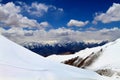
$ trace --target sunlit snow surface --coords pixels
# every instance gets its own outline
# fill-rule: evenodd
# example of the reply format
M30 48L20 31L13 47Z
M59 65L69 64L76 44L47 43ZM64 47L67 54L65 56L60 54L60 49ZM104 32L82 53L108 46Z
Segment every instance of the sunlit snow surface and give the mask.
M119 39L113 42L111 42L102 46L97 47L93 48L88 48L86 49L71 55L53 55L46 58L57 62L63 62L70 59L74 58L78 56L84 59L84 58L88 56L92 53L96 53L100 51L102 48L102 50L99 57L97 57L99 58L95 60L91 65L86 68L94 71L102 69L109 69L116 72L114 72L114 76L113 74L112 76L107 78L106 76L105 80L120 80L120 39ZM118 73L118 74L116 73L117 71Z
M51 61L28 50L16 44L2 36L0 36L0 80L102 80L102 79L99 75L94 72L88 70L84 70L79 68L77 68L70 66L59 63L52 61Z

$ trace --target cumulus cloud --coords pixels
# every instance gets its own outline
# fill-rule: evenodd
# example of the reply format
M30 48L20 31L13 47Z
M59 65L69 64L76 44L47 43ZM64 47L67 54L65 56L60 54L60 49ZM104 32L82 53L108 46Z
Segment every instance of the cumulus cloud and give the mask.
M23 2L17 1L18 4L22 6L23 13L24 12L26 12L30 14L28 15L33 15L37 17L41 17L45 14L49 12L51 10L55 12L59 11L57 12L63 12L64 11L63 8L58 8L55 6L51 5L47 5L43 3L34 2L30 5L27 5L27 4Z
M10 30L5 30L2 28L0 28L0 33L5 36L12 40L13 41L14 41L20 44L26 42L31 42L46 43L58 43L71 42L75 41L80 42L78 41L91 42L95 42L108 41L112 41L116 39L120 38L120 29L116 27L114 28L108 29L104 29L93 31L76 31L69 29L63 28L53 29L48 30L50 31L43 30L45 29L38 30L32 31L34 30L26 30L14 28L8 29Z
M42 21L42 23L38 23L36 20L32 19L30 19L26 17L21 14L20 15L21 9L21 7L20 6L16 6L13 2L10 2L6 4L0 4L0 23L4 24L5 25L0 27L2 27L6 26L13 27L23 27L21 28L28 27L33 28L34 27L41 28L49 25L48 24L46 21L46 25L44 22L44 25Z
M101 21L103 23L109 23L115 21L120 21L120 4L118 3L113 3L113 5L105 12L107 13L102 13L96 14L95 18L94 19L93 23L98 23L96 22Z
M48 11L49 6L45 5L46 4L40 3L35 2L33 3L29 6L29 5L24 4L24 6L27 12L31 14L31 15L35 15L39 17L41 16Z
M29 18L22 15L21 12L22 8L20 6L16 6L14 3L10 2L6 4L0 4L0 34L1 34L7 37L13 41L18 43L20 44L26 42L30 42L47 43L55 43L59 42L61 43L66 42L79 41L92 42L96 42L107 41L105 40L111 41L116 39L120 37L120 29L118 28L107 29L97 30L96 29L92 27L87 30L89 31L76 31L71 29L61 28L55 29L51 29L47 31L43 28L47 28L45 27L50 26L48 22L46 21L39 23L35 20L33 19L29 19ZM32 12L40 12L42 10L46 12L47 12L49 7L45 5L39 3L33 3L35 4L30 4L32 5L31 7L27 5L27 6L29 9L30 10L34 8L37 10ZM85 21L85 22L72 19L68 22L67 26L75 26L79 27L87 25L89 22L90 21ZM22 28L27 28L25 27L32 28L39 28L36 30L30 30L32 29L26 30ZM114 11L116 7L107 11L108 12L112 14L112 10ZM8 27L6 26L12 27L9 29L4 29L4 27ZM63 11L63 9L62 8L58 8L59 11ZM53 9L57 9L56 7L52 6ZM97 19L94 20L98 21ZM40 16L42 15L41 13ZM115 3L114 5L116 5Z
M98 28L90 27L85 30L92 31L96 31L97 29Z
M58 8L59 11L63 12L64 11L63 8Z
M51 25L49 23L45 21L46 22L42 22L41 21L40 26L42 26L42 28L45 28Z
M67 23L67 26L74 26L81 27L86 25L90 22L89 21L85 21L85 22L72 19Z

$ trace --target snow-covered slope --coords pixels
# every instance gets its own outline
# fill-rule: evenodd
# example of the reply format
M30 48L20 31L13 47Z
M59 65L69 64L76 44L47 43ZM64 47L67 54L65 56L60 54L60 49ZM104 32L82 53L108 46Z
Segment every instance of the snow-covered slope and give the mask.
M53 62L55 61L49 61L49 60L30 51L16 44L11 41L10 41L4 37L0 35L0 80L101 80L101 77L97 74L94 72L87 70L85 70L81 69L66 65L59 63Z
M120 39L119 39L114 42L112 42L106 45L101 47L102 49L103 47L103 50L100 57L89 67L91 68L97 69L104 68L111 68L109 69L113 68L118 70L119 68L120 70Z
M93 52L96 52L100 50L102 48L100 47L97 47L93 48L87 48L83 50L79 51L81 52L76 52L75 54L67 55L52 55L47 57L47 59L49 59L57 62L61 62L74 58L78 56L82 58L86 58L88 56Z
M119 76L119 80L120 80L120 39L117 40L113 42L111 42L103 46L101 46L93 48L88 48L86 49L76 53L77 54L62 56L64 55L58 55L60 56L54 55L47 57L49 59L54 60L58 62L64 62L64 63L79 67L82 67L88 69L93 70L99 73L99 74L111 77L117 75L117 79Z

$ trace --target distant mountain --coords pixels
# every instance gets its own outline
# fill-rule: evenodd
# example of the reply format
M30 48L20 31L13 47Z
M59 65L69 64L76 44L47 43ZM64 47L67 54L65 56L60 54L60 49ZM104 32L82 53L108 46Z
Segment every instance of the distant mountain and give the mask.
M68 55L53 55L46 57L51 60L52 60L66 64L74 66L81 68L87 69L95 71L101 75L107 76L113 79L110 80L120 80L120 39L119 39L113 42L108 43L102 46L91 48L87 48L84 50L78 52L74 54Z
M47 44L42 44L34 42L24 43L20 45L25 46L23 47L27 48L32 51L36 53L46 57L47 56L54 54L69 54L67 53L71 54L75 54L74 53L84 49L86 48L90 48L98 46L101 46L107 43L107 41L104 41L100 43L91 43L77 42L62 43L57 43L53 45Z
M32 52L17 44L16 44L13 42L2 36L0 36L0 80L103 80L103 78L101 76L94 72L93 71L85 70L74 67L59 63L57 63L53 61L51 61L37 54Z

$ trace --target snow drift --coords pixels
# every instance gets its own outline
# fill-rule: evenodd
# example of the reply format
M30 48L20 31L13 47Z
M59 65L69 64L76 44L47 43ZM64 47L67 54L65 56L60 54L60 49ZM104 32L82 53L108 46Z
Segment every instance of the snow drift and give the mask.
M87 70L85 70L77 68L63 64L54 62L55 61L51 61L26 49L18 45L11 41L0 35L0 80L101 80L101 77L97 74L94 72Z

